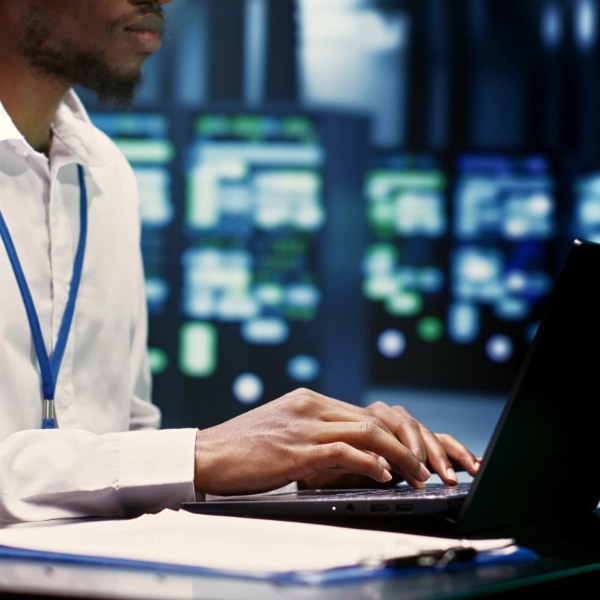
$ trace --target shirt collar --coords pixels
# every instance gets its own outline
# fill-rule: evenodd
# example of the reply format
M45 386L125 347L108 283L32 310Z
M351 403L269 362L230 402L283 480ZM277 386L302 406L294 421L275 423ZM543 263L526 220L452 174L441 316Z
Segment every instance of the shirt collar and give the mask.
M53 136L58 137L71 154L74 161L85 166L101 166L107 163L114 155L111 151L111 145L108 139L98 131L92 123L83 105L75 92L71 88L63 98L56 112L52 125ZM25 138L17 128L0 101L0 142L7 140L20 141L27 144Z
M0 141L13 140L24 140L23 136L14 124L11 118L6 111L1 101L0 104Z

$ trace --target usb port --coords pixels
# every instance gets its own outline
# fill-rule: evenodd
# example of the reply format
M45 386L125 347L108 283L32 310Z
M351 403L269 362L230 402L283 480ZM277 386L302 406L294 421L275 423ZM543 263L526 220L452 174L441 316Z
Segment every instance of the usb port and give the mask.
M397 504L396 507L396 512L413 512L414 510L414 504Z
M380 513L389 512L389 504L372 504L371 507L371 512L376 513Z

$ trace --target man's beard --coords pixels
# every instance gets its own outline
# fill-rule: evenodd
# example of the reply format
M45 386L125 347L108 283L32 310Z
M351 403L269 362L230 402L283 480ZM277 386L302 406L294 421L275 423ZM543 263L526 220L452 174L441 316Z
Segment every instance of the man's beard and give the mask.
M28 60L31 66L58 79L84 87L95 93L102 104L125 108L129 108L142 79L141 73L124 75L115 71L109 64L104 54L99 51L83 51L72 47L68 40L55 40L47 19L32 9L27 19L28 24L26 32L20 43L20 51Z

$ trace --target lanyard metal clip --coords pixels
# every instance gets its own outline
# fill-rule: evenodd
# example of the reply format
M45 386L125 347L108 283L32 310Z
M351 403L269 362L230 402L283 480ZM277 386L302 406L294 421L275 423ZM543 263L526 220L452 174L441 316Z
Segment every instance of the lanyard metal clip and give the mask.
M56 422L54 405L54 401L52 400L45 399L43 405L43 414L42 429L56 429Z

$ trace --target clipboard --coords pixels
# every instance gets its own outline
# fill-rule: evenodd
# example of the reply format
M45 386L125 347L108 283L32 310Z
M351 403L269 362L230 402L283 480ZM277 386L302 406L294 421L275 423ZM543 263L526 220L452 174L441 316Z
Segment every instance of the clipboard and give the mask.
M501 564L509 564L537 560L538 554L524 547L513 545L505 548L480 552L461 546L441 552L425 552L413 557L366 562L360 565L310 572L266 573L249 573L223 569L207 568L158 562L142 561L38 551L0 546L0 560L4 558L40 562L49 562L70 565L81 565L145 571L157 573L224 578L251 581L270 582L283 585L320 585L335 584L368 579L410 577L428 573L451 572Z

